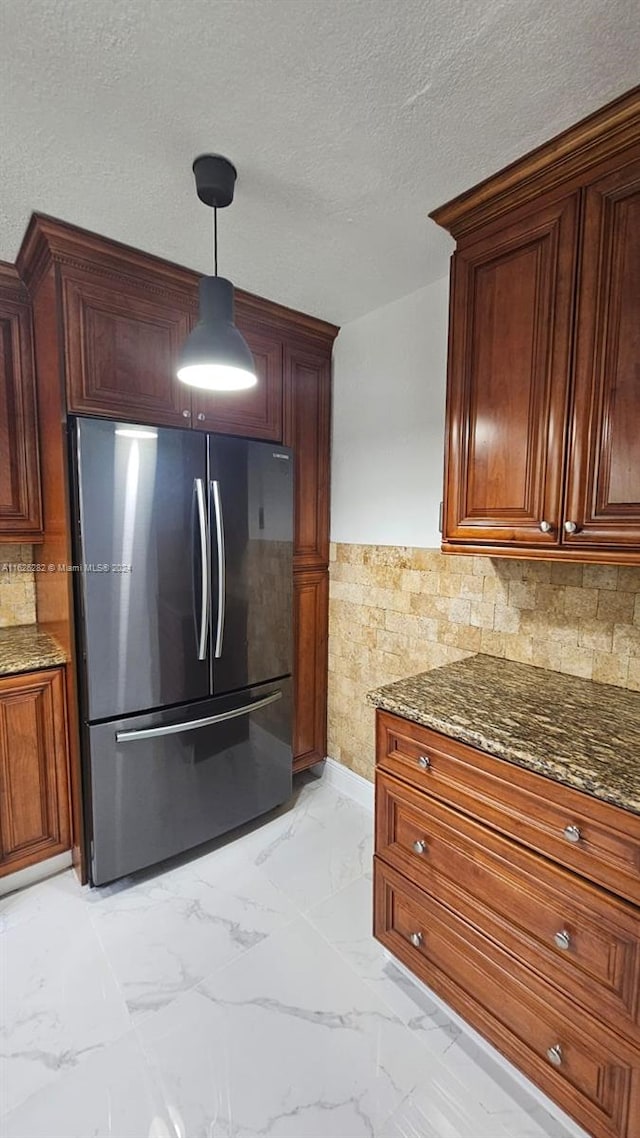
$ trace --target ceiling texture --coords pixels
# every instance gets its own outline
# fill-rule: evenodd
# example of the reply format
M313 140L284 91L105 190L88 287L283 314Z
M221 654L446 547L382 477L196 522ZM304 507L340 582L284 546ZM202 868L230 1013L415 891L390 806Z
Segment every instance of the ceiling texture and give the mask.
M153 0L0 0L0 258L13 261L32 210L42 211L202 271L211 272L211 216L195 195L191 166L194 156L206 151L227 154L238 167L236 201L219 219L220 271L243 288L343 324L446 274L451 241L426 217L429 210L477 182L640 81L640 23L637 0Z

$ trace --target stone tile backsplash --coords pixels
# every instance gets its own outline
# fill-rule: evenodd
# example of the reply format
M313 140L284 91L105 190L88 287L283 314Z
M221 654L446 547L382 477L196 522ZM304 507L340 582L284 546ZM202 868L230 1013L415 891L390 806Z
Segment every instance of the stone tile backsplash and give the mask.
M33 573L26 568L33 562L33 549L31 545L9 544L0 544L0 627L6 627L33 623L36 619L35 594L35 585Z
M402 547L335 544L331 548L330 581L328 754L370 779L374 768L374 711L364 703L366 690L480 652L640 691L640 568L566 564L553 562L445 555L437 550Z

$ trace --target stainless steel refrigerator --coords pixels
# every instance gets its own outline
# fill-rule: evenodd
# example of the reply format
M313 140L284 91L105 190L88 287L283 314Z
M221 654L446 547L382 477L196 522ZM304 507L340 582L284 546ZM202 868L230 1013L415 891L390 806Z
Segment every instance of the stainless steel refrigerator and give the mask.
M173 428L153 428L79 417L73 422L71 450L76 520L76 595L85 808L92 883L102 884L207 841L271 809L290 797L292 776L292 625L293 460L287 447Z

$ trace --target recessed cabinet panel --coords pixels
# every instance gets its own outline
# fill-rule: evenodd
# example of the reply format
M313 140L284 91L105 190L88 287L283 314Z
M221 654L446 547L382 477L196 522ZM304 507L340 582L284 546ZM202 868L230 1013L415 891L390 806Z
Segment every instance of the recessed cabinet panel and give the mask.
M576 373L571 436L566 516L577 528L564 539L573 546L595 542L624 547L640 547L640 160L589 185L586 191L585 229L576 348Z
M295 532L294 563L297 568L327 567L329 552L329 493L331 349L328 343L314 352L313 347L291 343L287 350L287 391L285 421L285 443L294 449L296 462L295 501Z
M0 875L6 874L70 848L70 830L63 670L53 669L3 678L0 683Z
M177 381L175 372L179 349L189 332L191 315L170 296L157 295L123 281L103 280L86 273L83 277L69 277L64 280L66 375L69 411L137 421L157 425L189 426L191 416L191 391Z
M563 431L569 370L577 207L577 199L572 197L526 216L511 226L460 249L455 256L452 301L452 339L450 349L449 456L446 522L446 539L497 542L525 542L554 547L559 541L564 444Z
M196 427L203 430L282 442L283 429L283 343L277 336L248 326L238 319L237 324L252 352L256 367L258 384L245 391L208 393L193 388L193 422Z
M18 298L21 288L16 274L0 265L0 541L38 541L42 535L38 437L36 421L31 316L25 296L22 304ZM10 297L15 291L15 300Z
M293 743L294 768L301 769L326 758L327 643L328 607L328 572L304 571L294 574L294 683L295 687Z

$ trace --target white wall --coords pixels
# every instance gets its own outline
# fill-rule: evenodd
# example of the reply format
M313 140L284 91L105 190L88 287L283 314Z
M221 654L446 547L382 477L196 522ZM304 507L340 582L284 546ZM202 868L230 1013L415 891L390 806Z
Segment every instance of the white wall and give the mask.
M336 542L439 547L438 516L442 492L448 303L448 279L444 278L342 327L334 348L331 539Z

